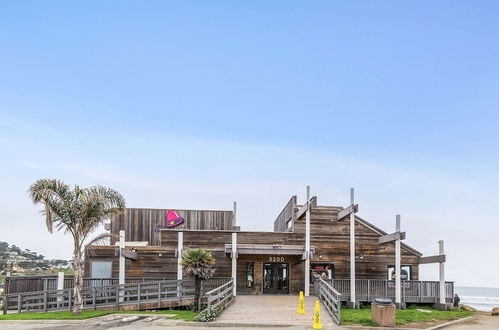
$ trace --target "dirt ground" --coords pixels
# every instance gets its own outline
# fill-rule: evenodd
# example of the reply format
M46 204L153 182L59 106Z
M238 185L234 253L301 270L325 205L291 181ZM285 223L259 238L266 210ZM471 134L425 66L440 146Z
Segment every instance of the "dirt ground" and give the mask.
M490 313L480 313L476 315L475 320L468 322L449 327L446 329L461 330L469 330L473 329L488 330L499 330L499 316L491 316Z

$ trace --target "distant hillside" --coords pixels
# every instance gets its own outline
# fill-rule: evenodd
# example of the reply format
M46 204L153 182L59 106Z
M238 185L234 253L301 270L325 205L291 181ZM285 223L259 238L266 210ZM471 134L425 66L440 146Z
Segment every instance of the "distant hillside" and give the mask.
M68 270L72 268L72 261L70 261L59 259L54 259L48 260L42 255L28 249L22 249L15 245L11 245L7 242L0 241L0 273L3 274L10 272L13 274L34 274L38 273L43 274L51 271Z

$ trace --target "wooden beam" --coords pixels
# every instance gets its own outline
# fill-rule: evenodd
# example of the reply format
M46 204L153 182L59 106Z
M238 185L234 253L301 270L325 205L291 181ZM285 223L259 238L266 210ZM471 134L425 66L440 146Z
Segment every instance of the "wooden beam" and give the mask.
M137 252L131 250L123 249L122 247L121 251L121 255L126 258L129 259L134 260L138 260L138 256Z
M300 245L279 245L257 244L237 244L237 254L242 255L259 255L263 254L272 255L302 255L304 252L304 246ZM225 244L225 253L232 255L232 244ZM315 248L311 247L311 251L313 252Z
M307 210L307 203L306 203L300 207L296 214L296 219L298 219L304 215L306 215L305 214ZM315 208L317 205L317 196L313 196L310 200L310 205L311 209Z
M342 209L344 210L339 211L337 220L339 221L340 220L347 217L351 213L353 212L356 213L358 212L358 204L354 204L356 205L351 205L346 208Z
M399 239L402 240L406 238L406 234L407 233L398 231L393 233L379 237L379 244L382 244L391 242L395 241Z
M444 253L443 255L439 255L424 257L420 257L418 263L421 264L426 264L437 263L446 262L446 256Z
M305 204L301 206L296 215L296 219L298 219L306 213L307 209L307 203L305 203Z

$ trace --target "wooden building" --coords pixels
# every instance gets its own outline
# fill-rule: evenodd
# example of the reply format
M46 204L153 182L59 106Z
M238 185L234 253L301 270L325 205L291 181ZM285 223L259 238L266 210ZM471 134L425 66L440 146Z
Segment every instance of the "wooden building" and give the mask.
M109 228L111 233L118 235L120 230L125 230L126 249L134 252L134 258L126 258L125 277L151 277L182 278L182 273L179 258L182 252L190 248L203 248L209 251L216 260L216 277L232 277L235 270L237 294L294 293L304 289L305 281L306 235L305 216L308 204L310 208L310 283L312 287L314 278L325 277L336 279L347 279L350 275L350 225L349 218L338 219L338 214L344 214L344 207L318 205L316 196L306 205L297 205L297 198L293 195L274 222L274 232L242 231L235 223L235 211L173 210L186 221L173 228L165 228L165 216L171 209L146 209L130 208L124 213L112 219ZM387 280L392 278L395 253L394 243L380 244L378 238L388 234L362 218L355 216L355 270L357 279ZM112 245L93 247L87 254L85 272L86 277L118 277L119 251L113 240ZM401 250L402 280L419 280L419 261L422 253L402 243Z

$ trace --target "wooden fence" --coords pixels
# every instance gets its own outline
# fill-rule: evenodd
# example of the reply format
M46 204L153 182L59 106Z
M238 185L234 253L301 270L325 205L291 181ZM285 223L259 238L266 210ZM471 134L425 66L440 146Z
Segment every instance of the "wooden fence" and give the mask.
M318 283L319 287L318 292L318 296L333 319L335 323L339 325L341 322L341 295L331 284L327 282L322 279Z
M401 286L402 302L411 303L435 303L439 302L439 281L401 281ZM356 280L356 300L360 302L370 302L377 298L391 298L394 302L395 296L395 281L379 280L369 280ZM350 297L350 280L346 279L336 279L332 280L325 280L332 284L333 288L341 294L341 301L349 301ZM454 295L454 282L445 282L445 298L447 303L451 303Z

